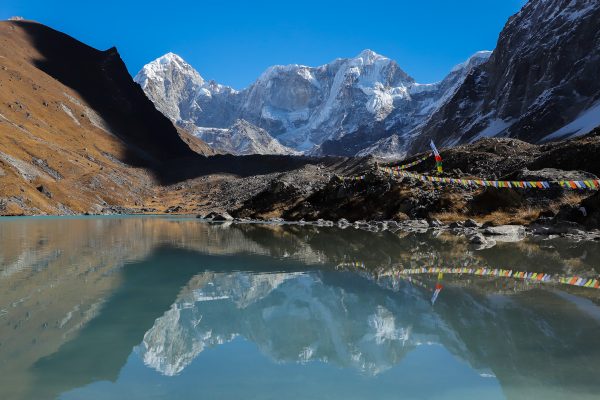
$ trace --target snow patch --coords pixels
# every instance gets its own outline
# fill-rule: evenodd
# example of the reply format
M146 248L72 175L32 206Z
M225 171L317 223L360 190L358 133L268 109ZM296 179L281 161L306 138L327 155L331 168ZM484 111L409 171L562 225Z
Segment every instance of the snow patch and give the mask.
M590 132L597 127L600 126L600 101L593 106L583 112L574 120L560 129L549 135L544 138L544 141L551 140L562 139L584 135Z
M470 140L471 143L482 138L487 138L496 136L501 133L505 130L512 125L513 121L505 121L501 119L491 119L487 127Z
M457 72L466 68L470 65L474 63L478 63L479 64L483 62L488 60L492 53L492 51L484 50L483 51L479 51L474 54L465 61L456 65L452 68L451 72Z
M70 117L77 126L78 126L82 125L80 123L74 115L69 107L62 103L61 102L61 107L64 112Z

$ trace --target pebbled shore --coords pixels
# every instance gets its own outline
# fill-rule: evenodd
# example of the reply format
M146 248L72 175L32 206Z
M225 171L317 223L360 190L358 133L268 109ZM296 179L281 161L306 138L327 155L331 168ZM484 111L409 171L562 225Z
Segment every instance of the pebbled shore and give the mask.
M600 229L587 230L582 226L573 222L562 222L550 224L542 224L536 223L528 226L518 225L493 225L488 223L482 224L471 219L445 224L438 220L434 219L427 220L423 219L409 220L399 222L391 220L377 221L370 221L360 220L351 222L343 218L337 221L321 219L314 221L307 221L303 220L293 221L276 218L267 219L235 218L226 212L220 213L213 212L207 215L198 215L197 218L212 223L237 224L275 224L298 225L309 225L321 227L336 227L342 229L358 229L373 232L387 231L398 234L412 232L425 233L429 231L436 232L448 232L464 238L477 249L483 249L493 247L499 242L517 242L532 236L551 239L560 237L575 241L600 241Z

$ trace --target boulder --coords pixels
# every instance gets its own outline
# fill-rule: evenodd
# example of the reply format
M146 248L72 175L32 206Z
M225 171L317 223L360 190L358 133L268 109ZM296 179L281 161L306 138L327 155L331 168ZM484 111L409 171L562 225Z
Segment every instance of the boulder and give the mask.
M387 226L387 229L393 231L397 230L400 228L400 224L398 222L391 220L387 221L385 221Z
M321 226L334 226L334 223L331 221L323 219L319 219L316 221L316 225Z
M417 219L415 220L411 220L405 221L400 224L401 229L405 231L414 232L418 232L422 233L426 232L429 228L429 224L426 220L422 219Z
M233 221L234 219L229 213L225 212L219 212L221 213L215 212L210 212L205 218L216 222Z
M469 220L464 221L463 226L467 228L479 228L483 225L479 223L472 219L467 219Z
M600 191L599 191L581 201L581 203L573 205L567 205L563 206L555 217L555 221L560 222L565 222L569 221L578 223L584 226L588 229L596 229L600 228Z
M337 225L340 227L346 227L350 225L350 223L347 219L343 218L342 218L337 221Z
M451 223L450 222L449 227L451 229L459 229L464 227L464 222L460 221L455 221Z
M519 208L525 206L527 203L525 198L519 189L511 189L487 187L480 193L475 195L468 203L468 207L471 212L478 214L488 214L495 211L500 210Z
M277 180L272 180L274 181L271 181L269 186L267 189L268 192L274 194L278 194L284 191L287 187L288 186L286 182L281 181Z
M392 218L393 220L397 222L401 222L409 220L409 218L407 214L403 212L399 211L393 215Z
M492 238L488 237L486 237L482 234L478 232L468 236L469 243L473 245L478 249L483 249L490 248L496 245L496 240Z
M173 213L180 212L182 209L182 207L177 205L175 206L171 206L164 211L166 213Z
M354 221L354 227L357 229L366 229L370 228L370 224L366 221L364 220Z
M585 171L575 170L564 170L552 168L545 168L537 170L529 170L525 168L514 174L510 175L509 180L543 181L562 180L587 180L598 179L596 175Z
M489 227L485 228L483 232L485 236L493 236L496 241L505 242L514 242L519 241L525 238L526 234L526 230L524 226L518 225L502 225L498 226Z
M429 219L428 222L429 226L435 228L442 227L444 224L440 221L437 219Z

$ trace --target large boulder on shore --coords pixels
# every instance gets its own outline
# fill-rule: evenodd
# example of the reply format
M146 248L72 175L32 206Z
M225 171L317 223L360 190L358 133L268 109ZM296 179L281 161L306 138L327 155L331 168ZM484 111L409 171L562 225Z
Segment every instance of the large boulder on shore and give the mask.
M487 236L492 236L496 241L501 242L516 242L521 240L525 238L526 234L526 230L524 226L518 225L501 225L499 226L491 226L484 229L483 233Z
M212 212L205 216L205 219L210 219L215 222L218 222L233 221L234 219L230 214L224 211L225 212Z

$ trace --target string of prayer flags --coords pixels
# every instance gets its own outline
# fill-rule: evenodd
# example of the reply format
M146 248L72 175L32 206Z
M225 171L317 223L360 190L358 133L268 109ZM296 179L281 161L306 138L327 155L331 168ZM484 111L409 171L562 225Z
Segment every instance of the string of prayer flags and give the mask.
M410 163L394 167L391 167L395 170L403 170L414 166L428 159L431 156L428 154Z
M558 183L561 187L571 189L598 189L599 184L597 180L583 180L579 181L558 181Z
M394 176L406 177L419 180L440 183L458 184L464 186L492 187L499 188L511 188L534 189L547 189L557 185L567 189L600 189L600 180L564 181L510 181L486 180L477 178L473 179L469 179L441 177L419 174L405 171L397 170L387 167L380 167L381 170Z
M346 177L338 176L339 179L347 181L361 181L365 179L365 175L360 175L362 176Z

